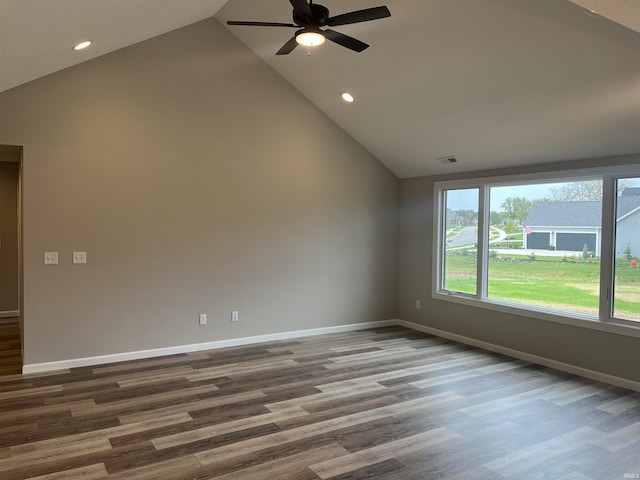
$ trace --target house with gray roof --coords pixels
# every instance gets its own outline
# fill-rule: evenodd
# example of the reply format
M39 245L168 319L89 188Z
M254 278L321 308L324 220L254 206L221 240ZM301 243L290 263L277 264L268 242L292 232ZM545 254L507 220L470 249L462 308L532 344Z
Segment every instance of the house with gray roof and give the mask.
M535 202L532 207L523 225L523 248L533 250L559 250L573 252L582 252L585 244L596 256L600 256L602 212L602 201L568 201L566 202ZM631 248L632 255L640 257L640 188L626 188L617 199L616 253L616 257L621 257L627 248Z
M621 257L629 246L630 247L632 256L640 257L640 188L626 188L618 199L618 205L616 229L616 257ZM633 190L636 194L626 194L629 190Z

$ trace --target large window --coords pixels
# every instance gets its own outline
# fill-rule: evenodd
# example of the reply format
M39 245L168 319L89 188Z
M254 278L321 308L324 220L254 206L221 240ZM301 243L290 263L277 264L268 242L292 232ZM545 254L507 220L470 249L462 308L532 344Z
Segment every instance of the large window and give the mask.
M441 182L436 184L436 201L434 297L464 303L479 302L486 308L527 310L545 316L601 321L640 326L640 176L614 176L596 170L557 174L548 179L540 175L533 177L509 177L461 181Z

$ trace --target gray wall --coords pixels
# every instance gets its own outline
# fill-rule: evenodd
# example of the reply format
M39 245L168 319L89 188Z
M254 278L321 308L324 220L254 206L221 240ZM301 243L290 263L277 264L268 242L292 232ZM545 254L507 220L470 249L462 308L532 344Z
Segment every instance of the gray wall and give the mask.
M23 145L24 310L25 364L35 363L303 329L395 318L398 179L213 19L204 21L63 71L0 94L0 143ZM43 251L59 251L60 265L43 266ZM72 251L87 251L87 265L71 265ZM209 314L209 325L198 326L198 313ZM232 309L240 310L240 322L230 323Z
M558 170L572 168L604 166L614 167L616 161L620 164L637 162L637 157L564 163L527 168L478 172L470 174L404 179L400 182L399 259L398 270L398 312L401 319L562 362L640 382L640 370L638 366L638 353L640 349L640 339L488 310L432 299L431 294L432 283L433 209L434 182L456 178L477 177ZM422 300L421 310L415 310L415 300Z
M0 153L0 239L1 243L0 250L0 312L18 311L18 241L17 194L19 167L19 163L15 162L4 161Z

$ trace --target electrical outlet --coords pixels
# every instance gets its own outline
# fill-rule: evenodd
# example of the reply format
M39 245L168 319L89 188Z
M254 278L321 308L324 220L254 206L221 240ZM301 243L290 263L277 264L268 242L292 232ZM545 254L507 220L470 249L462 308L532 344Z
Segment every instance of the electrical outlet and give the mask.
M44 264L47 265L56 265L59 263L58 260L58 252L44 252Z
M421 308L421 302L420 300L416 300L415 304L415 308L418 310L422 309Z
M207 323L207 314L200 314L199 317L199 324L202 325L206 325Z
M85 264L87 263L87 259L86 252L73 252L72 261L73 264Z
M236 322L239 321L239 311L232 311L231 320L232 322Z

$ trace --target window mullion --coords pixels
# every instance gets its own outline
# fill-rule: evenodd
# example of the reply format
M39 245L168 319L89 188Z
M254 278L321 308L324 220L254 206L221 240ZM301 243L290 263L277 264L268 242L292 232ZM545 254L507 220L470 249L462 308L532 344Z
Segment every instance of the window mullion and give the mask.
M434 278L434 285L437 285L437 290L444 290L445 286L444 281L445 277L446 255L446 217L447 203L445 190L438 189L436 192L437 196L437 207L438 205L437 214L438 218L436 219L438 226L434 240L436 246L437 256L434 260L436 263L436 267L434 271L436 278Z
M602 224L600 279L600 294L599 317L600 321L607 321L611 319L612 315L613 293L613 276L615 253L616 203L616 179L611 176L604 176L603 181Z
M488 259L489 221L489 188L482 186L479 189L478 231L477 256L477 294L478 298L483 299L487 298L487 271L488 267L487 263Z

